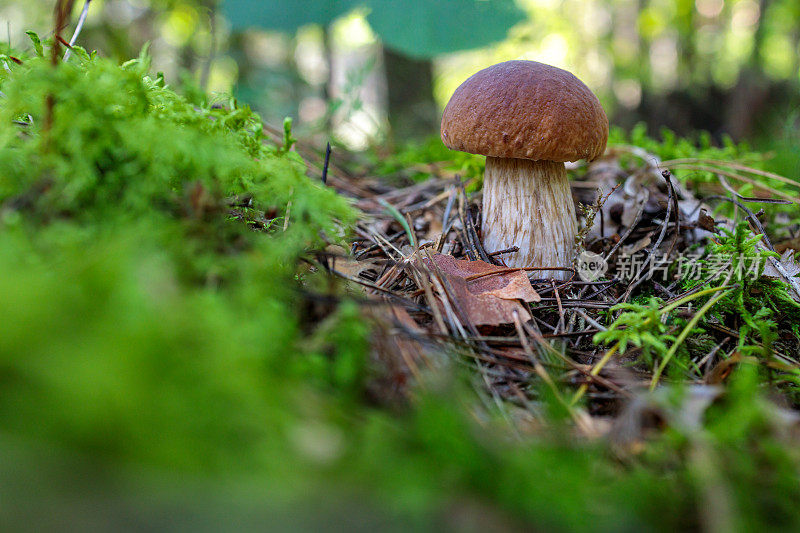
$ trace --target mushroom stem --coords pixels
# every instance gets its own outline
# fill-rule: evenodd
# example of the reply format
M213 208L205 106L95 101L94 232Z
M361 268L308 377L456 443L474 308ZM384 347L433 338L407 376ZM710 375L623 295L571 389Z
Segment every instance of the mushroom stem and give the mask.
M515 246L519 248L518 252L503 255L503 259L509 267L572 267L574 242L577 231L577 224L574 204L564 164L557 162L507 158L487 157L484 177L482 227L484 246L489 253ZM570 279L570 271L542 271L540 276L561 280Z

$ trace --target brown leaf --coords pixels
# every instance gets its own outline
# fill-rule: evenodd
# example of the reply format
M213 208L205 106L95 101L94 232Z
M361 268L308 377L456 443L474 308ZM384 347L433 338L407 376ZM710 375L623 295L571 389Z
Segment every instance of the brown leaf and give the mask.
M437 267L444 273L464 279L470 292L477 295L492 295L498 298L510 300L520 299L530 302L538 302L542 299L533 288L524 270L510 270L506 267L493 265L482 261L459 260L449 255L437 254L431 258Z
M709 215L705 209L701 209L698 216L697 223L699 227L708 231L717 233L716 222L713 217Z
M650 232L641 239L635 243L628 245L623 246L622 249L623 254L631 256L637 253L647 247L652 242L651 238L654 232Z
M336 245L328 245L325 250L330 256L330 265L332 269L351 278L356 278L361 272L374 266L372 261L367 260L363 261L356 260L347 250L340 246Z
M448 280L448 294L451 302L457 303L455 307L460 314L459 318L475 325L490 325L494 326L503 324L514 323L515 311L522 322L527 322L531 318L529 313L518 301L499 298L493 295L473 294L467 287L467 282L462 278L442 274Z
M510 271L505 267L496 266L480 261L457 260L451 256L436 254L431 260L425 259L426 265L443 278L451 301L465 316L463 318L476 325L496 325L513 323L515 311L523 322L531 318L526 309L518 300L533 301L540 301L540 297L531 285L524 271Z

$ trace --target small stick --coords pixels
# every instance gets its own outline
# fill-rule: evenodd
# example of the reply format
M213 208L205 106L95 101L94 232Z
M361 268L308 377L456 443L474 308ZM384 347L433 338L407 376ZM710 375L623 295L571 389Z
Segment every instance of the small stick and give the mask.
M518 246L512 246L512 247L505 249L493 252L486 254L490 257L493 257L499 255L516 252L520 250Z
M327 177L329 164L330 160L331 150L331 145L328 141L326 148L322 172L321 180L323 184L327 184Z
M450 194L443 216L442 224L443 230L443 234L447 234L450 229L449 219L450 221L450 214L455 200L457 195L457 185L454 185L451 189ZM460 181L460 178L455 178Z
M564 321L564 310L562 304L561 298L555 280L551 280L552 285L558 307L559 313L559 320L556 326L555 332L558 332L559 330L563 330L565 326Z

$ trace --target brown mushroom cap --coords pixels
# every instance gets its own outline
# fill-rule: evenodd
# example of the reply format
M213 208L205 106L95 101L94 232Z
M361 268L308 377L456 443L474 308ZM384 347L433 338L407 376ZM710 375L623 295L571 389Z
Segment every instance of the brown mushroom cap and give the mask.
M458 87L444 110L441 127L441 136L445 145L455 150L497 157L557 161L594 160L604 152L608 135L608 120L598 99L584 83L567 71L537 62L517 60L493 65L474 74Z

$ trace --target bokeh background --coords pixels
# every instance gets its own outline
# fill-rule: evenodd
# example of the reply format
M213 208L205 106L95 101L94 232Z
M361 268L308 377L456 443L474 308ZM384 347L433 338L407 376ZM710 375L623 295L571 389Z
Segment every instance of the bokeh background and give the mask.
M80 44L122 61L135 55L149 41L155 69L186 90L205 89L222 99L231 94L258 110L268 123L279 124L285 116L292 116L300 134L338 142L353 150L401 143L437 134L439 111L460 82L475 71L496 62L518 58L538 60L571 70L598 94L613 123L627 129L642 121L654 136L665 126L683 136L704 129L720 140L725 134L775 155L777 171L796 174L799 159L791 156L798 141L800 92L800 3L796 0L395 0L104 0L92 0ZM0 0L0 31L15 46L26 46L25 29L49 34L51 2ZM76 1L76 14L84 2Z

